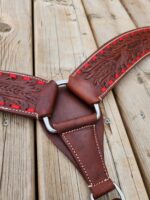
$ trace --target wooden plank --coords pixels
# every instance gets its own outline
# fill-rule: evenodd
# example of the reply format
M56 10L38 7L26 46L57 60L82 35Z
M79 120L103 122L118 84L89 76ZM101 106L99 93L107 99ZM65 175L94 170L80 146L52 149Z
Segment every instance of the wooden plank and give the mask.
M47 79L63 79L68 77L71 72L80 62L86 58L87 54L95 50L95 46L93 38L89 28L85 22L85 16L83 14L84 20L79 22L75 13L74 6L71 1L47 1L49 2L36 0L34 4L35 22L35 67L36 75L42 76ZM50 140L48 140L38 123L37 128L37 139L38 161L39 199L43 199L46 200L50 199L57 200L61 199L63 200L88 199L89 197L88 190L83 180L73 166L67 159L67 158L60 153L52 144ZM87 44L86 40L91 40L91 43ZM80 22L84 27L83 31ZM88 48L84 45L82 45L86 43Z
M150 140L149 127L150 129L149 120L150 111L149 108L150 97L149 92L149 79L150 67L149 69L150 63L150 58L148 57L139 64L133 72L129 75L129 79L124 81L124 85L123 83L116 89L117 97L119 96L118 101L119 105L122 104L121 109L122 114L123 112L123 117L129 132L129 135L133 145L139 164L146 185L148 190L150 196L150 193L150 154L150 150L149 143L150 145ZM122 1L122 3L125 7L130 16L137 26L146 26L150 25L150 0L138 0L136 1L128 0L126 1ZM132 102L126 101L127 95L123 95L129 86L131 86L128 95L132 95ZM124 115L128 112L128 116Z
M117 96L117 100L120 106L121 112L127 128L129 136L140 165L142 172L144 176L144 180L147 186L147 190L148 190L150 194L150 167L149 169L150 163L149 154L150 150L149 145L150 141L148 116L150 115L149 102L150 102L149 95L149 69L150 59L148 58L140 64L127 75L120 83L115 90ZM126 4L126 9L122 6L120 2L116 0L114 1L107 0L104 2L94 1L94 5L90 6L92 1L84 1L85 8L91 24L98 45L100 45L111 38L127 30L135 28L134 22L141 24L142 20L142 26L150 24L150 14L148 10L150 6L150 2L145 0L146 1L130 1L123 0L125 6ZM129 16L126 12L127 9L129 12ZM106 98L105 103L110 98ZM137 186L138 190L142 188ZM116 112L112 111L116 116ZM130 19L134 19L133 21ZM135 182L135 184L139 182Z
M0 113L0 118L0 175L0 200L20 200L35 199L34 168L34 139L33 124L31 120L22 117L18 117L14 115L4 114ZM30 0L22 1L24 0L16 0L12 1L6 0L0 0L0 69L14 71L23 72L32 74L32 50L31 17L31 4Z
M150 24L150 1L148 0L119 0L121 1L123 6L124 6L130 17L135 24L137 26L141 27L145 26L149 26Z
M37 0L34 2L35 24L35 67L36 75L42 76L48 79L58 79L67 78L70 72L76 67L90 54L97 48L93 37L82 5L80 0L44 1ZM63 200L78 199L84 200L89 198L87 187L79 174L70 163L52 144L43 133L41 127L37 123L37 139L38 161L39 199L43 199L45 200L52 199L56 200L61 199ZM106 126L105 151L107 165L111 176L122 187L127 199L142 200L148 200L148 199L139 171L128 139L116 104L111 92L105 102L105 109L106 114L111 120L110 126ZM96 25L99 18L97 16L100 12L101 5L104 13L109 13L108 8L104 7L102 1L97 0L93 1L85 0L84 5L88 13L91 8L90 20ZM111 36L111 33L106 34L106 31L98 29L101 41L104 42L101 33ZM115 195L114 193L100 199L111 199ZM106 22L104 18L100 18L102 23L106 25ZM112 24L112 32L115 36L114 30L116 30ZM125 11L124 12L125 19L129 19ZM120 14L123 9L120 3L119 9L121 9ZM95 8L99 6L96 14L95 12ZM131 23L129 30L133 25ZM118 12L117 8L114 13ZM121 25L122 21L119 22Z

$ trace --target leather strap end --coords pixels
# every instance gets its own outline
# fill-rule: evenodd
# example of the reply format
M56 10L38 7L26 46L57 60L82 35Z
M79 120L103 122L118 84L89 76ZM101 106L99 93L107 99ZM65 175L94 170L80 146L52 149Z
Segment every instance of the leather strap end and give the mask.
M36 110L39 116L39 118L46 117L44 116L50 117L52 114L55 104L58 92L58 87L55 81L51 80L53 81L51 81L45 85L45 86L41 92L39 96L39 98L36 106Z
M69 89L79 97L88 104L91 105L99 102L101 100L98 98L99 94L99 90L94 87L89 81L84 80L79 77L78 77L71 75L69 78L69 82L67 86Z
M95 199L99 198L99 197L104 195L109 192L115 189L115 188L111 180L112 179L107 179L103 180L104 181L98 183L98 184L93 186L90 188L94 198Z

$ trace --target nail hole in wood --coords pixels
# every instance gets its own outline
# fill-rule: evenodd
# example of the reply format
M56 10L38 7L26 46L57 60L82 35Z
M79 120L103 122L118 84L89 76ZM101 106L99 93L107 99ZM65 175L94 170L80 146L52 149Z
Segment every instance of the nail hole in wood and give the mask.
M0 32L9 32L11 30L11 26L5 23L0 22Z

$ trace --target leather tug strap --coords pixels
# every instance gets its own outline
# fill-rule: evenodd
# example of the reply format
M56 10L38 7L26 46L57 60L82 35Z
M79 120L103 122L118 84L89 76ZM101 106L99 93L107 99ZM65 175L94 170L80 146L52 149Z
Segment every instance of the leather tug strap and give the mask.
M150 27L144 27L127 32L113 39L101 47L76 69L70 76L67 86L61 86L59 87L55 81L46 81L40 78L12 72L0 71L0 110L26 116L40 119L42 125L46 131L47 135L53 142L71 161L76 167L85 179L92 194L91 199L100 197L105 194L111 191L116 187L110 178L107 171L104 160L103 138L104 134L104 127L103 118L102 113L100 119L97 119L93 104L100 102L112 88L132 67L146 56L150 54ZM49 120L53 127L58 132L54 134L47 131L43 122L43 117L49 117Z

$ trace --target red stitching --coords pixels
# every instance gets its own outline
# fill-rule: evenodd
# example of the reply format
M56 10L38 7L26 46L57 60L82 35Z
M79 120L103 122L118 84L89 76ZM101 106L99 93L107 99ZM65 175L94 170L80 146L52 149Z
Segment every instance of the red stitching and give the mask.
M77 70L76 73L76 74L80 75L82 73L81 70Z
M104 50L101 50L100 49L99 54L103 55L101 54L104 54Z
M108 84L111 85L113 84L111 83L115 82L113 80L109 80Z
M136 60L134 60L130 63L127 64L127 69L126 68L122 68L121 70L121 74L123 74L127 71L128 67L129 68L140 59L145 55L145 54L150 52L150 50L146 50L145 52L140 55L142 56L138 56L134 59ZM103 93L106 92L107 88L106 87L102 87L101 90ZM109 80L108 83L109 86L113 84L114 81L113 80ZM115 79L118 79L120 75L117 73L115 75Z
M28 107L27 112L32 112L30 113L35 112L35 109L33 108L29 108Z
M104 92L108 89L105 87L104 87L100 89L102 90L100 91Z
M4 106L5 104L5 102L1 101L0 102L0 106Z
M119 74L117 72L115 75L116 80L118 77L119 79Z
M91 65L89 63L85 63L83 66L85 68L87 68Z
M39 81L41 80L37 81L37 84L44 85L46 83L43 81Z
M122 68L121 73L125 73L126 71L126 69L124 68Z
M12 73L10 73L9 76L10 77L14 79L18 78L17 77L17 75Z
M91 60L96 61L97 57L96 55L91 58L93 59Z
M21 106L16 104L12 104L11 107L12 108L16 109L20 109L21 107Z
M24 80L29 81L27 80L31 80L31 78L27 76L24 76L23 79Z

